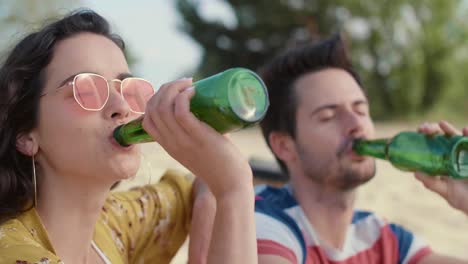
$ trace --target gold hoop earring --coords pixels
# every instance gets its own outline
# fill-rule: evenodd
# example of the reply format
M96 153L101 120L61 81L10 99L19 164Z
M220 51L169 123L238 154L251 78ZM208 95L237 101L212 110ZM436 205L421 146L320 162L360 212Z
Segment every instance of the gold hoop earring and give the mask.
M33 154L32 159L32 163L33 177L34 193L34 207L37 207L37 182L35 166L35 159Z

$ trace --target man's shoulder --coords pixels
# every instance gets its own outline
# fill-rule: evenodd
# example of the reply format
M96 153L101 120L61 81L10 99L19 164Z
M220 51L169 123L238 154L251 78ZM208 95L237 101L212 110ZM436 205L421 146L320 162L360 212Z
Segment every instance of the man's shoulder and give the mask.
M290 260L291 263L303 263L306 257L306 244L296 218L289 214L292 210L301 209L287 186L279 188L263 185L256 187L255 192L256 196L255 211L256 228L257 244L257 248L259 255L275 255Z
M408 230L399 224L389 221L385 218L371 211L362 210L356 209L353 214L352 223L350 223L354 226L358 226L365 227L360 229L369 229L369 227L373 226L377 228L386 228L393 233L397 234L398 233L402 233L409 232Z
M387 224L387 221L382 217L371 211L363 210L359 209L355 209L353 213L352 224L376 224L381 226Z
M257 225L259 221L263 224L271 224L271 222L278 222L290 228L296 229L297 227L296 219L290 214L291 210L300 209L300 207L293 195L288 185L279 188L266 185L255 186L255 208Z
M385 218L381 217L374 212L355 209L353 216L350 226L350 234L352 234L351 238L355 238L360 241L367 241L371 244L380 239L385 238L392 237L392 230L388 227L390 227L389 222Z
M270 186L266 185L260 185L255 187L256 201L256 209L267 209L285 210L292 207L299 205L292 193L288 184L280 188Z
M430 254L431 250L425 242L403 226L389 221L382 217L374 213L365 211L355 211L352 223L352 236L350 240L352 244L363 249L375 249L374 245L378 242L381 246L380 249L388 253L394 250L398 251L398 263L416 263L418 259Z

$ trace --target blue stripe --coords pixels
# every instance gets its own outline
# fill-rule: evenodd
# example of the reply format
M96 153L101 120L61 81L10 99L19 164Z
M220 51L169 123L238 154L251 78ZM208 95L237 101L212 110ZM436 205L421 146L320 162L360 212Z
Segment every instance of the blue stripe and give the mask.
M389 224L390 228L397 238L398 242L399 259L398 264L402 264L404 260L408 253L414 238L413 234L401 226L399 225L393 224Z
M256 195L259 196L264 199L262 200L267 200L268 202L269 203L280 209L284 210L298 205L298 203L295 199L289 192L286 188L276 188L269 186L268 186L264 188L258 187L257 191L258 190L262 190Z
M259 195L259 193L263 192L267 187L267 185L257 185L253 187L255 188L254 189L255 195Z
M306 258L307 257L306 244L301 231L299 227L295 221L288 215L280 209L273 205L269 201L265 200L257 200L255 206L255 212L265 214L281 222L287 226L292 232L294 236L295 236L301 247L303 258L302 264L305 264Z
M256 212L265 214L281 222L287 226L292 232L294 236L295 236L301 247L303 258L303 264L305 264L306 259L307 255L306 246L305 240L299 227L295 220L282 210L298 205L297 201L292 196L286 188L274 188L268 186L261 191L257 195L263 199L256 201L255 206L255 210Z
M366 218L371 215L371 213L366 211L362 211L356 210L353 215L352 222L352 224L354 224L359 221L365 218Z

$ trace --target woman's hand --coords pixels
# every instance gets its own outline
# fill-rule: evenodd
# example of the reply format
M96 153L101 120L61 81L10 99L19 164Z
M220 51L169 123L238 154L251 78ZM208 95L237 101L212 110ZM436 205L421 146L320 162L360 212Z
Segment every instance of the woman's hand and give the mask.
M197 119L190 111L190 99L196 94L192 86L192 80L186 78L164 84L147 104L146 114L143 120L143 127L166 151L194 174L203 179L217 199L223 195L252 188L252 173L247 160L233 144L225 137L203 122Z
M190 111L190 100L195 94L191 79L182 79L163 85L160 90L149 100L143 122L143 127L169 154L206 183L213 194L216 202L216 206L214 221L210 219L200 225L202 229L209 229L212 224L211 236L207 238L203 235L193 239L205 239L211 242L191 245L203 250L191 256L191 263L224 263L228 264L245 263L257 263L257 251L255 234L253 178L247 159L243 157L238 149L227 138L196 118ZM211 206L208 197L204 202L203 194L199 194L200 203L194 202L193 224L200 224L202 211L198 207ZM200 235L193 225L191 235ZM208 209L211 214L213 209ZM196 248L191 248L192 253ZM208 248L208 253L204 253Z
M451 206L468 214L468 180L463 180L453 179L446 176L429 176L421 172L416 172L415 177L423 183L426 188L437 193L445 199ZM436 134L445 134L450 136L462 134L462 133L445 120L438 123L427 123L423 124L418 128L418 132L431 135ZM463 129L463 136L468 136L468 127Z

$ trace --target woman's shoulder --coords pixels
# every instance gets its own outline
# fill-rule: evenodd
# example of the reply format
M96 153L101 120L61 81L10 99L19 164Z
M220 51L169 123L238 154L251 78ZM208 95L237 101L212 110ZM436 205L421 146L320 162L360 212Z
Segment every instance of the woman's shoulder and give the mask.
M106 201L106 205L113 207L122 208L122 202L125 203L134 202L141 203L142 197L150 195L160 195L162 194L157 192L163 192L169 190L180 193L184 198L190 196L193 180L194 177L177 170L171 170L168 170L163 174L158 182L153 184L148 184L136 187L131 188L130 190L111 192Z
M190 207L188 203L191 193L192 179L181 172L171 170L165 173L159 182L138 187L125 191L114 191L108 197L102 209L101 215L96 227L95 239L98 245L108 254L120 255L130 259L145 258L151 259L159 262L167 257L166 249L162 249L161 245L172 245L175 251L185 239L187 234L186 226L190 215ZM167 241L177 241L170 243Z
M33 234L35 233L34 228L25 226L20 217L16 218L12 218L5 222L0 225L0 248L7 248L11 245L22 244L34 244Z
M44 245L41 242L38 232L34 226L26 226L24 222L21 221L21 218L15 218L7 221L0 225L0 255L2 260L1 263L21 263L25 264L30 263L61 263L59 258Z

